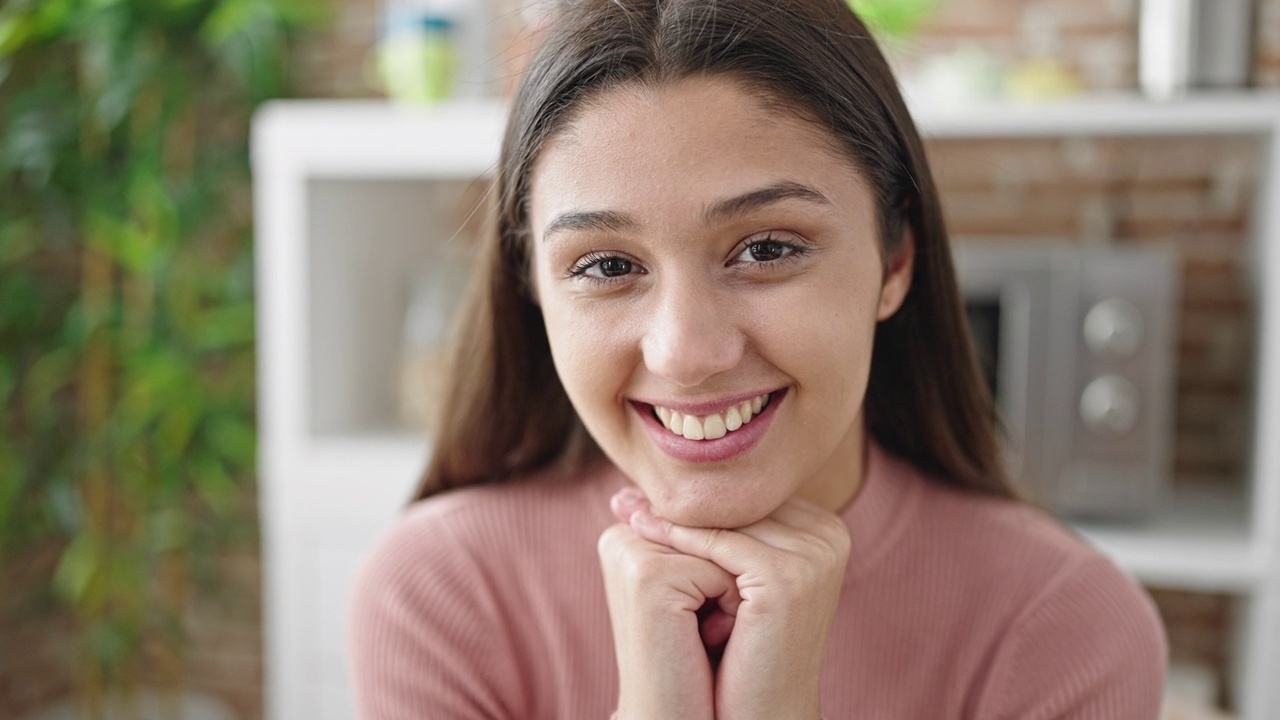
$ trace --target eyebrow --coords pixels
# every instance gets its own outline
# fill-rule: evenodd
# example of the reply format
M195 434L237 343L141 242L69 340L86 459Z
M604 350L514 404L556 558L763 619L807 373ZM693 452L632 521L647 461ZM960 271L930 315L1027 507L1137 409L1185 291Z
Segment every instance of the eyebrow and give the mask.
M783 200L796 199L831 207L832 203L821 192L806 185L792 181L781 181L771 185L720 201L711 206L704 211L704 222L709 224L715 221L746 213Z
M834 206L830 200L818 190L794 181L780 181L770 185L719 201L704 209L703 222L708 225L716 221L743 214L783 200L800 200L828 207ZM624 212L603 210L605 211L578 211L560 215L549 223L543 233L544 241L553 234L565 230L619 232L637 229L640 224L634 217Z
M574 230L578 231L593 230L609 232L620 232L634 229L639 226L633 217L625 213L614 211L579 211L561 215L548 224L543 235L545 240L555 233L566 230Z

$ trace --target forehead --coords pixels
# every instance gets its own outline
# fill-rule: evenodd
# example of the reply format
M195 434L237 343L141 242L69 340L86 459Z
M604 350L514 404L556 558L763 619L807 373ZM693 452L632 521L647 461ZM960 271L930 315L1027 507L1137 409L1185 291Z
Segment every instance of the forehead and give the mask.
M658 87L628 85L591 99L576 111L569 125L548 139L537 160L531 178L531 220L538 235L549 217L564 211L588 209L622 209L644 217L678 218L685 212L701 212L707 201L784 180L811 185L832 199L867 192L861 175L840 149L837 139L823 126L777 100L766 99L725 78L697 77Z

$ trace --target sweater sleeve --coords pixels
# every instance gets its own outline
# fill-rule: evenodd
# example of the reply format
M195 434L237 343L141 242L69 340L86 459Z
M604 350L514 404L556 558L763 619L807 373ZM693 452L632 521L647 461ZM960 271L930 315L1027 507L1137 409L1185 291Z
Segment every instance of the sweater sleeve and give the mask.
M358 717L364 720L416 720L427 717L445 720L477 720L519 717L521 677L505 641L499 612L491 592L487 591L483 571L452 527L448 513L412 508L366 560L356 581L349 620L349 652Z
M979 692L976 712L971 716L980 720L1155 720L1160 714L1167 657L1167 647L1163 627L1153 602L1137 585L1102 556L1094 556L1063 572L1040 596L1023 611L996 650L994 660Z

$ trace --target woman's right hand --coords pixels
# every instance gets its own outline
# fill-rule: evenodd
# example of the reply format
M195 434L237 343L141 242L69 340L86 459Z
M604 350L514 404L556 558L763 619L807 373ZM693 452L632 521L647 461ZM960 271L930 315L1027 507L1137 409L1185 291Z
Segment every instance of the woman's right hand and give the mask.
M641 537L627 524L616 524L604 530L598 544L612 626L620 680L617 720L673 718L697 720L711 720L715 717L714 676L711 654L727 640L732 623L732 610L740 602L734 577L715 563L681 553ZM641 495L624 491L613 499L613 512L623 520L631 515ZM708 615L704 606L715 603L731 612L716 609Z

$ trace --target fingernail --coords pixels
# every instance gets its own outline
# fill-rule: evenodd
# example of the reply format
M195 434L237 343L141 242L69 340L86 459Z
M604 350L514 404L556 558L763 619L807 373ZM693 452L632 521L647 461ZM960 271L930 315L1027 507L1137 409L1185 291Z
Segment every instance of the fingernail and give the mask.
M653 527L657 526L658 522L657 516L648 507L637 510L630 518L637 524L649 527Z
M616 498L619 506L625 508L632 508L638 505L642 496L640 492L634 488L626 488L617 493Z

